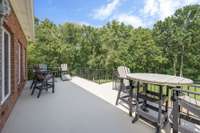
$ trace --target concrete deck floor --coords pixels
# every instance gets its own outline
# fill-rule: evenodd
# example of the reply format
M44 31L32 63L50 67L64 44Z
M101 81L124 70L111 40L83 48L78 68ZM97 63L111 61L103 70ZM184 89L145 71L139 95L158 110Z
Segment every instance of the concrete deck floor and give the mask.
M76 81L69 82L63 82L58 80L56 83L55 93L53 94L49 92L43 92L39 100L34 96L30 96L30 90L28 89L29 85L25 88L22 94L16 104L4 128L3 129L2 133L139 133L154 133L156 130L140 121L134 124L131 123L132 118L129 117L127 113L114 106L107 101L80 87L72 82L74 82Z

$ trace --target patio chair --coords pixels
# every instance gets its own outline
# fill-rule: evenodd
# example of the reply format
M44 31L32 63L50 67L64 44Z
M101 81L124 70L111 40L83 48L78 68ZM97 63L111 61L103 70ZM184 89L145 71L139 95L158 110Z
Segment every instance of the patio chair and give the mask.
M173 105L173 109L171 114L170 117L172 119L172 123L173 133L179 133L177 132L184 133L200 133L200 101L196 99L199 98L200 94L199 92L193 91L200 88L200 86L193 86L193 90L192 92L189 88L188 90L184 90L179 88L173 89L173 101L174 99Z
M61 80L65 81L70 80L71 80L71 76L69 75L68 66L67 64L61 64Z
M129 80L126 79L126 76L129 72L130 74L130 69L127 67L123 66L119 66L117 69L117 77L120 81L120 83L117 97L116 101L116 105L118 105L119 101L120 100L126 103L128 102L129 94L129 90L131 86L130 85Z
M38 92L37 98L39 98L41 94L42 91L44 90L48 91L49 88L52 88L52 93L54 93L55 84L54 83L54 75L49 72L48 73L46 72L41 71L41 70L36 68L35 71L35 78L33 90L32 89L31 95L33 95L36 89L39 90L39 94Z
M43 74L48 73L48 66L45 64L37 64L33 65L33 67L32 71L35 75L36 70L41 70L39 71L43 72ZM32 89L35 83L36 83L36 79L35 78L36 76L33 77L32 85L31 83L30 89Z

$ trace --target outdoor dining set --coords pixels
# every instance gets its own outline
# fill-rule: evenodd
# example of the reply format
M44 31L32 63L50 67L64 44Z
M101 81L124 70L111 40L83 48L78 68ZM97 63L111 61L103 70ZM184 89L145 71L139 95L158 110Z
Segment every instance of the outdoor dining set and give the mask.
M32 89L31 95L32 95L36 92L34 91L37 90L39 91L37 95L37 98L39 98L43 90L49 91L47 90L52 89L52 93L56 92L55 91L55 72L58 72L56 71L51 71L49 70L47 65L45 64L36 64L38 65L33 65L32 69L31 70L33 74L33 79L32 83L30 87L30 89ZM59 74L62 80L65 81L70 79L70 77L68 73L68 69L67 64L61 64L61 66L59 68L59 73L61 74Z
M192 80L186 78L175 76L161 74L145 73L131 73L129 68L124 66L120 66L117 70L117 76L120 82L119 86L118 97L117 95L116 106L122 101L127 102L129 109L129 115L133 117L132 123L134 123L140 118L151 124L156 127L156 133L161 133L161 130L168 124L170 125L174 133L179 133L177 132L186 133L200 133L200 101L197 99L200 98L200 94L198 90L200 86L194 84ZM132 114L134 111L134 117Z
M185 78L176 76L162 74L148 73L131 73L130 69L124 66L120 66L117 70L117 77L120 82L119 87L118 93L116 101L116 106L122 102L127 103L129 111L129 115L133 118L132 123L134 123L140 119L142 119L156 127L156 133L161 133L161 131L167 124L171 126L173 133L200 133L200 101L197 100L200 99L200 85L196 84L190 79ZM32 89L31 95L33 95L37 89L38 91L37 98L39 98L42 91L52 89L52 93L56 92L55 91L55 75L54 71L49 71L47 65L43 64L34 65L32 69L33 75L33 81L31 85L30 89ZM59 68L60 76L63 81L70 79L68 72L67 64L62 64Z

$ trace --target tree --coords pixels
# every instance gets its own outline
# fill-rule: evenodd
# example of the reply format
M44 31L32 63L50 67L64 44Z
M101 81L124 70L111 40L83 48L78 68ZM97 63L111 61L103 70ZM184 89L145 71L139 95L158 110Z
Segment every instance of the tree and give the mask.
M197 57L197 53L193 51L190 51L198 47L199 43L196 38L199 38L199 35L197 35L199 32L200 6L198 5L190 5L177 10L174 15L167 18L162 22L160 21L155 24L154 29L154 38L158 46L162 47L162 48L169 62L168 61L169 68L173 65L173 69L174 75L178 74L183 77L183 74L192 76L187 72L196 71L195 69L190 69L193 67L191 66L187 66L187 64L193 64L191 63L195 61L190 59L194 58L200 60L199 59L194 57ZM184 71L187 70L186 72ZM194 76L196 75L195 73Z

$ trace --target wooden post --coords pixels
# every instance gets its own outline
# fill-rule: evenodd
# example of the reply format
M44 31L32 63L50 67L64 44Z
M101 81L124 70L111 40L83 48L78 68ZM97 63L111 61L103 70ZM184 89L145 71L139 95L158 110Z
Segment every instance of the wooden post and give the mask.
M162 113L162 109L163 99L163 95L162 97L163 93L163 86L160 85L159 88L159 101L160 99L159 103L159 107L158 116L158 120L157 125L158 123L157 127L158 125L157 130L157 132L160 133L161 133L162 120L161 122L162 118L161 120L162 116L161 118Z
M178 123L179 116L179 112L178 97L178 92L177 91L173 91L173 97L174 97L173 101L174 99L173 104L173 111L172 109L173 113L172 111L173 117L173 133L178 133L178 127L179 121Z

